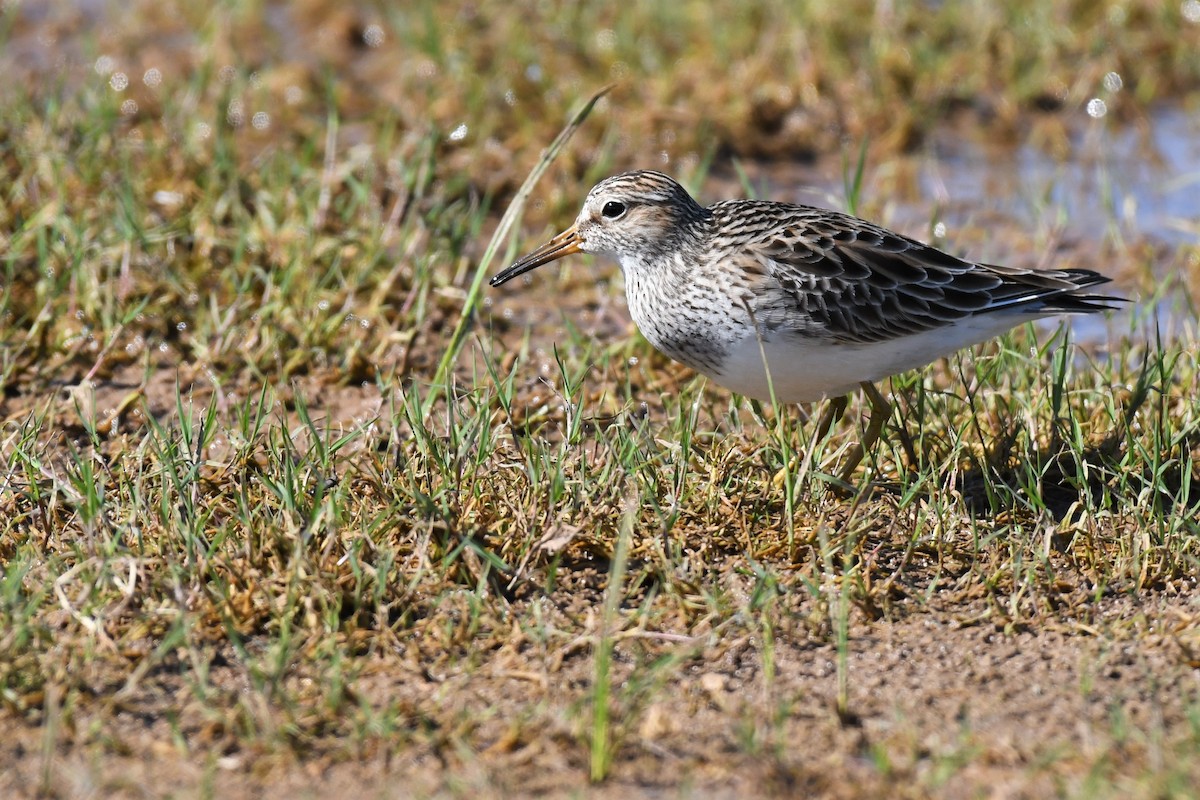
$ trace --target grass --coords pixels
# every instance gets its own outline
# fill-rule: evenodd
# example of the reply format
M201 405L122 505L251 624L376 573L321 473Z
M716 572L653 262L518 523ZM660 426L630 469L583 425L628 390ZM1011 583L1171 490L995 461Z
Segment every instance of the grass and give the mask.
M770 794L932 794L996 781L1068 795L1186 796L1200 774L1200 704L1187 682L1200 651L1193 597L1200 556L1195 300L1186 280L1196 245L1148 243L1115 218L1097 248L1128 294L1177 291L1188 298L1175 338L1156 338L1140 308L1103 348L1027 329L885 385L921 459L909 472L893 430L870 456L850 498L831 491L836 465L866 408L856 397L842 426L820 443L795 408L751 405L670 364L630 331L603 268L577 263L505 292L480 291L481 276L573 210L589 178L659 154L692 185L765 156L824 155L829 179L845 175L845 205L871 213L873 164L891 165L953 114L967 135L1055 141L1111 69L1126 78L1106 123L1116 125L1195 88L1198 27L1178 20L1179 7L1134 2L1099 13L1065 4L793 7L782 3L714 22L712 6L643 4L622 11L524 6L522 15L418 2L321 17L321 4L296 6L294 36L279 35L263 6L178 7L177 20L152 11L95 35L62 22L68 65L53 81L9 81L0 98L0 710L13 736L0 750L5 794L135 793L292 794L340 784L371 792L397 774L414 795L672 789ZM599 86L619 80L530 194L521 236L506 240L497 215L547 142ZM981 216L960 233L1036 264L1037 246ZM35 40L22 10L0 11L0 39L13 53ZM196 48L155 46L184 27Z

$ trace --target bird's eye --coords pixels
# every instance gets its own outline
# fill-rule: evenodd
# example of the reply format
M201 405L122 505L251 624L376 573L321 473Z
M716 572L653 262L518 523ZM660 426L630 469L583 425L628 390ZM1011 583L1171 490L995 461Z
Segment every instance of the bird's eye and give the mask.
M602 213L605 218L616 219L625 213L626 209L626 204L616 201L609 201L602 207Z

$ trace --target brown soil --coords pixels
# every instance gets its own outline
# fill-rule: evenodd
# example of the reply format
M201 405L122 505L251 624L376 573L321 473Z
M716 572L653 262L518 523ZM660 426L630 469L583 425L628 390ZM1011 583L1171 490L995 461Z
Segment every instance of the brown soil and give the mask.
M53 700L47 702L43 725L18 724L0 746L0 793L7 797L34 796L39 789L64 797L220 796L225 797L433 796L624 796L1031 797L1087 793L1125 772L1128 762L1168 765L1196 698L1200 650L1200 607L1189 584L1145 598L1088 598L1083 590L1064 591L1064 605L1078 605L1078 612L1034 627L1011 622L988 600L941 602L938 596L971 590L950 582L923 611L866 623L857 612L849 634L847 713L837 714L836 647L808 627L814 604L783 594L774 632L773 677L764 672L762 632L745 625L716 632L659 630L632 635L616 647L616 686L653 655L680 657L645 702L621 703L619 748L610 780L598 787L587 786L587 755L575 713L592 680L590 650L582 636L544 646L514 636L481 663L463 666L449 654L420 653L412 642L366 657L354 691L360 703L401 707L403 732L360 752L348 752L324 737L314 737L311 751L247 753L191 694L189 679L169 668L146 676L132 692L114 695L100 675L94 698L74 710L71 730L55 729ZM553 621L588 614L602 590L596 570L584 566L567 575L555 596L516 602L513 618L527 618L532 604L543 603ZM248 686L232 652L210 652L210 685L234 699ZM750 581L731 564L719 579L733 591L750 591ZM1182 780L1196 780L1195 763L1182 766ZM1154 795L1164 787L1140 786L1132 793ZM273 725L271 710L261 709L263 726Z

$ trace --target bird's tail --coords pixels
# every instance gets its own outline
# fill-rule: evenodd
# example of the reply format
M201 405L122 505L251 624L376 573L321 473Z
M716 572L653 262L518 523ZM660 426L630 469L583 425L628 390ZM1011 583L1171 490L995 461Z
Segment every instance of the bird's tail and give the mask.
M1007 311L1040 315L1059 313L1091 313L1118 308L1126 300L1118 296L1094 293L1085 290L1108 283L1111 279L1095 271L1083 269L1049 270L1014 270L1002 267L990 267L1005 276L1005 286L996 292L998 296L987 311Z

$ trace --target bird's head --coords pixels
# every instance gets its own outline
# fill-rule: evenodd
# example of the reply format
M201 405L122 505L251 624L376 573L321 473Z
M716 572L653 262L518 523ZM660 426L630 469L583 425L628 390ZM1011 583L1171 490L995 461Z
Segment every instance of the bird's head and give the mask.
M684 230L692 223L704 217L706 213L679 183L663 173L644 170L624 173L603 180L590 191L574 224L542 246L517 261L490 279L491 286L498 286L533 269L577 252L610 255L625 267L632 260L648 263L655 261L655 256L675 249Z

